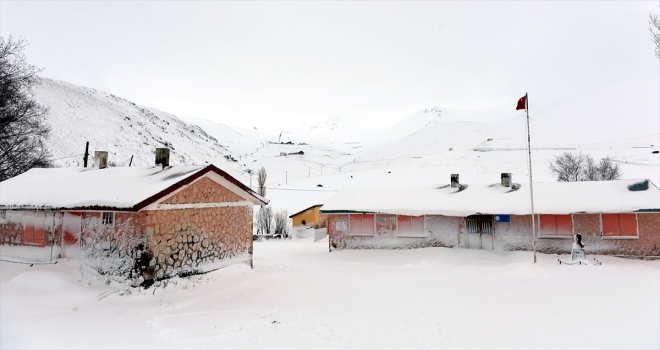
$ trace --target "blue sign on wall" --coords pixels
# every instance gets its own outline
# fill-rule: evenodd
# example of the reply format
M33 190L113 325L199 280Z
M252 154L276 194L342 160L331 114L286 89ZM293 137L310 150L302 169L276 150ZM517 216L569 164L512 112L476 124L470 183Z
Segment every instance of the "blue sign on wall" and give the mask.
M495 223L510 223L511 221L510 215L508 214L498 214L496 215L495 216Z

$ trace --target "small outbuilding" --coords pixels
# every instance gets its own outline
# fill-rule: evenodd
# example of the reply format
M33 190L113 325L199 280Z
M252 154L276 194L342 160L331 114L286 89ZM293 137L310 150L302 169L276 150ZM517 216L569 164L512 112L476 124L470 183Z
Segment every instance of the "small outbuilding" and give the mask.
M149 281L176 275L199 273L239 262L252 263L253 205L266 205L268 201L224 171L213 165L201 166L168 166L166 160L154 166L102 168L105 162L96 160L94 168L63 168L31 169L25 173L0 183L0 244L44 247L57 246L62 258L80 258L95 268L101 273Z
M326 215L320 214L320 209L324 204L318 204L309 207L289 216L292 220L292 226L297 227L303 226L310 227L320 227L324 225L326 220Z
M532 250L533 238L529 185L511 183L510 174L502 174L501 182L493 184L459 184L458 175L453 174L450 184L437 185L362 187L345 187L322 207L320 212L328 216L328 230L330 250L338 249L440 247L498 250ZM580 232L588 253L643 256L660 256L660 191L650 180L631 180L534 183L534 200L537 250L548 253L562 253L570 251L572 235Z

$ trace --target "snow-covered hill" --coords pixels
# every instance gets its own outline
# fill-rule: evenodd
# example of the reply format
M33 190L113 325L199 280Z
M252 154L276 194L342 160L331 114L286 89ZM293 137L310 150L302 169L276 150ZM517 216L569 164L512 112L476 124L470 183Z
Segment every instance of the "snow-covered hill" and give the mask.
M262 166L268 170L267 195L273 206L294 212L314 204L324 203L344 185L403 183L448 183L450 173L459 173L463 183L493 183L498 181L500 172L512 172L516 182L528 181L525 112L514 110L514 104L481 110L460 110L437 107L428 108L412 115L393 126L373 125L336 118L314 125L294 125L277 130L242 129L200 118L180 118L154 108L143 107L111 94L50 79L42 79L42 84L34 90L37 101L51 108L48 122L53 130L48 145L61 167L81 165L85 141L90 141L90 150L108 150L112 162L125 167L133 154L133 164L147 165L153 162L155 148L167 145L172 149L171 164L198 164L213 163L229 172L247 185L256 186L256 178L250 178L249 171L255 172ZM549 171L549 161L564 151L589 153L595 158L609 157L620 164L625 178L648 178L660 183L657 149L660 144L660 106L658 80L643 80L614 86L578 99L544 114L531 103L532 158L535 181L555 181Z
M164 112L139 106L132 102L108 93L55 80L42 78L40 83L33 91L36 100L50 109L47 120L52 130L47 145L54 155L55 163L60 166L82 166L86 140L90 142L91 163L94 151L109 151L109 161L118 166L128 166L132 155L132 165L151 165L154 161L155 148L168 146L171 150L171 164L233 163L226 161L225 155L232 154L219 140L208 134L199 126L183 122L175 116ZM228 164L234 172L240 171L240 166Z

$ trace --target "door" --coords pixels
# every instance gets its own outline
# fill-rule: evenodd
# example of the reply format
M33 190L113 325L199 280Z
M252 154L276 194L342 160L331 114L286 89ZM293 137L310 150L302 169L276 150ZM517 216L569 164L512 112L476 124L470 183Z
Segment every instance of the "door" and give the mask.
M478 249L493 250L494 220L494 215L473 215L466 218L466 230L467 234L465 247L471 249Z
M75 258L79 257L80 252L82 224L82 213L78 212L64 212L62 219L62 249L61 254L62 258Z

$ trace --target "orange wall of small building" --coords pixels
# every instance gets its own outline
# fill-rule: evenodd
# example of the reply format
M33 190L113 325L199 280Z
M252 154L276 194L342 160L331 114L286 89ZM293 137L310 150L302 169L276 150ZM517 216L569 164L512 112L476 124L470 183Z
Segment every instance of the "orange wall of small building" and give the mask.
M316 206L292 217L292 226L298 226L303 225L301 221L305 220L305 225L310 226L315 225L321 226L323 222L327 220L327 216L320 214L320 206Z

